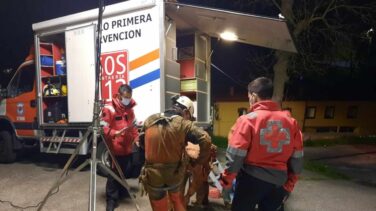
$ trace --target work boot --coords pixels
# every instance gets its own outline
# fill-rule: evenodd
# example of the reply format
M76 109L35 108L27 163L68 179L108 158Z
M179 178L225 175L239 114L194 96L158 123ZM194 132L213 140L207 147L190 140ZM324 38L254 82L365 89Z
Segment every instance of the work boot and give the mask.
M201 203L197 201L193 201L192 204L192 206L202 209L208 208L209 204L209 202L205 202Z
M117 208L118 207L118 203L112 200L108 201L107 200L106 207L106 211L114 211L116 207Z

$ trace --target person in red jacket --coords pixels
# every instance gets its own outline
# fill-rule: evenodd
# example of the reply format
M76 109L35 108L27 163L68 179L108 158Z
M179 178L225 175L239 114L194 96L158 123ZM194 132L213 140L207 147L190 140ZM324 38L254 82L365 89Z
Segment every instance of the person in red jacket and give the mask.
M243 210L254 210L257 203L259 210L273 211L279 209L288 192L291 191L297 180L297 175L302 172L303 153L302 134L296 120L290 116L287 112L281 110L278 103L271 101L273 90L273 85L271 80L263 76L252 81L248 86L248 96L250 104L250 113L239 117L229 133L228 142L229 140L226 156L227 161L225 171L222 173L220 181L224 189L230 189L234 178L236 177L235 192L232 207L232 211Z
M112 101L106 103L102 111L101 125L103 126L103 131L106 143L122 169L122 171L126 178L129 178L131 173L129 170L131 168L132 150L133 145L137 144L138 136L138 129L134 126L135 118L133 108L136 104L132 97L132 88L128 85L124 84L119 87L118 93L114 95ZM118 201L122 193L125 195L129 194L126 189L111 176L108 176L106 186L106 210L111 211L118 206Z

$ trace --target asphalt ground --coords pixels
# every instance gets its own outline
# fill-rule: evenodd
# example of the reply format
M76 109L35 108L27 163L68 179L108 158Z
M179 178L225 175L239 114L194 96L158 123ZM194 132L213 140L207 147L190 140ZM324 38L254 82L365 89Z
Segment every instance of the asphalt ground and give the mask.
M375 146L336 146L324 148L305 148L305 154L307 159L315 160L334 167L353 179L347 180L332 179L309 171L304 171L299 182L287 202L284 210L321 210L336 211L349 210L376 211L376 188L373 184L375 178L374 175L376 171ZM37 205L43 198L53 184L63 168L69 156L40 154L34 151L24 155L23 158L12 164L0 164L0 201L10 201L17 205L24 206ZM88 210L90 169L86 168L75 174L63 184L60 187L58 192L49 198L43 210L53 211L70 210L75 211ZM97 176L97 196L96 205L98 211L105 210L105 189L106 177ZM187 210L226 210L221 199L211 199L209 208L205 209L191 207ZM130 199L122 199L118 210L136 210L134 205ZM151 210L147 196L139 197L138 195L137 200L141 210ZM18 209L11 206L6 202L0 202L0 211L17 210L36 210L36 208ZM138 192L138 180L128 180L134 194ZM74 167L83 162L86 158L81 156L75 163ZM221 151L218 156L220 161L225 160Z
M368 186L372 186L376 187L376 145L336 145L338 146L322 147L310 147L305 149L305 155L306 159L322 163L349 177L353 181Z
M44 197L60 175L63 168L69 157L68 155L57 155L41 154L34 150L27 153L20 159L16 162L11 164L0 164L0 211L23 210L32 211L37 210L36 206ZM79 172L72 172L76 167L87 159L86 157L80 157L76 159L72 168L68 173L71 177L60 186L58 191L49 198L43 208L43 210L52 211L75 211L88 210L89 202L90 167L88 166ZM142 211L151 209L147 195L140 197L138 179L127 180L131 188L131 192L136 196L136 201ZM100 211L105 209L105 190L106 178L98 175L97 178L96 194L97 192L96 209ZM115 210L136 210L135 205L130 198L124 198L119 203L119 207ZM204 210L226 210L221 199L212 199L210 208ZM189 211L202 210L196 207L189 207ZM12 207L9 202L11 202L20 208Z

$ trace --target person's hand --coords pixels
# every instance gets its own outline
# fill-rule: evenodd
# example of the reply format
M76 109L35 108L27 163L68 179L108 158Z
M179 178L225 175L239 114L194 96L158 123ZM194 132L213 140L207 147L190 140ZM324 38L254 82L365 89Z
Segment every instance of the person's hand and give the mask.
M123 131L124 130L119 130L114 133L116 138L117 137L118 137L122 135Z
M185 149L187 153L190 158L197 159L199 157L200 151L200 146L197 144L193 144L190 142L188 142L186 147L185 148Z
M123 135L123 133L130 127L126 127L122 129L115 132L115 137L119 137L119 136Z
M291 193L292 192L289 192L283 188L285 192L284 195L285 195L283 199L282 203L285 203L289 197Z
M236 176L236 174L234 173L226 173L226 171L224 172L220 175L219 181L223 189L229 190L232 189L232 183Z
M136 146L139 147L140 147L140 144L139 139L140 141L139 136L138 136L133 140L135 141L133 141Z
M134 144L138 147L140 147L140 145L139 141L135 141Z

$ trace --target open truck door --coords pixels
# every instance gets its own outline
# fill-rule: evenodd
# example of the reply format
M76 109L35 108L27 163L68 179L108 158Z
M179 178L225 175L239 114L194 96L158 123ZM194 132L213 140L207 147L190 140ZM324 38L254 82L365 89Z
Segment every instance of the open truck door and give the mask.
M165 23L166 36L165 40L166 46L166 57L165 61L166 65L166 97L170 93L179 92L178 88L174 90L167 84L173 84L174 78L180 78L180 93L188 96L195 101L195 115L197 124L204 127L211 126L212 122L211 99L211 78L210 74L211 62L211 46L210 37L220 38L225 33L235 35L234 41L269 48L296 53L297 51L285 21L284 20L230 11L190 5L173 2L165 2ZM172 70L175 59L180 65L180 75L174 75ZM169 52L173 52L177 51L177 58L173 58Z
M222 38L223 34L227 33L234 37L228 37L238 42L258 46L294 53L298 53L285 21L284 20L241 13L177 3L167 2L165 5L166 15L168 18L167 34L174 34L170 32L171 28L175 29L176 37L176 45L178 48L177 62L180 63L181 92L194 93L196 101L197 117L198 124L208 122L209 118L208 113L210 106L210 59L211 53L209 37ZM218 179L223 170L223 166L217 161L213 163L218 172L211 171L209 176L218 190L222 191L222 187ZM231 202L230 192L228 191L223 196L225 203ZM168 38L166 42L167 52L169 49L169 42Z
M176 22L178 30L190 30L195 29L204 33L212 37L220 38L221 34L225 32L230 32L237 35L237 42L259 46L274 49L290 52L297 53L297 51L285 20L255 15L224 10L210 8L190 5L177 3L168 2L166 5L166 14L172 18Z

